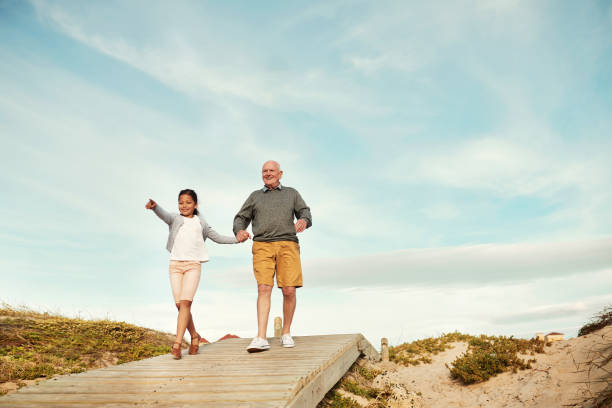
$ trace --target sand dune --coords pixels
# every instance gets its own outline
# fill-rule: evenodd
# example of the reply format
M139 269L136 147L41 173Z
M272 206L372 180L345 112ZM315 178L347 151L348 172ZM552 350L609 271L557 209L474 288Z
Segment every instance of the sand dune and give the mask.
M434 356L432 364L406 367L396 365L392 363L379 363L374 366L387 371L375 378L373 386L381 387L385 384L400 384L406 392L398 396L395 406L400 407L539 407L546 408L570 406L582 407L611 406L610 404L596 405L591 401L604 389L612 385L612 363L604 361L603 356L609 356L612 345L612 326L608 326L598 331L582 337L554 343L545 349L545 354L537 354L533 368L513 373L504 373L492 378L487 382L465 386L450 378L449 371L445 364L451 362L468 348L465 343L455 343L454 348Z

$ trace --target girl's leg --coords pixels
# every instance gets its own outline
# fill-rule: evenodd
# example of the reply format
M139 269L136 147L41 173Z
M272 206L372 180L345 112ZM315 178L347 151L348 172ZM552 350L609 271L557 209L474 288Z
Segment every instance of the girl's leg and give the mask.
M191 313L189 315L189 320L187 326L187 332L188 330L192 339L199 337L198 333L196 332ZM176 303L177 310L181 311L180 310L180 303Z
M182 287L183 275L184 271L180 262L170 260L169 277L173 296L175 300L175 303L180 312L180 295ZM171 352L175 359L181 359L181 347L182 339L173 343Z
M180 300L179 312L177 322L177 333L176 337L175 342L182 342L186 329L191 318L191 314L190 310L192 301L188 300Z
M191 312L191 307L192 301L198 286L201 274L201 266L200 262L194 262L187 265L183 275L180 299L179 314L177 324L177 341L182 341L185 331L188 327L192 340L197 339L199 343L199 336L196 331Z

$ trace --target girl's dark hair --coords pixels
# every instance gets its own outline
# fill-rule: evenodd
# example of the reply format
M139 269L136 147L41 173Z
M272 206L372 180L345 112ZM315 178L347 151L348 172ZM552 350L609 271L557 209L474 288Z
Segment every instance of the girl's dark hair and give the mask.
M178 197L180 200L180 196L185 194L188 195L194 200L195 204L199 203L198 202L197 195L195 191L190 189L184 189L180 191ZM195 208L193 213L196 215L200 214L199 213L197 208Z

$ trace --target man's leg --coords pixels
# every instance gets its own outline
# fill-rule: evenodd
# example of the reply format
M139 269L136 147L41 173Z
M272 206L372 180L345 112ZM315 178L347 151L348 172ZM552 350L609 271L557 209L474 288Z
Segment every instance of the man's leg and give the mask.
M258 320L258 337L265 339L267 338L267 327L269 315L271 304L271 293L274 286L263 284L258 284L257 316Z
M284 318L283 321L283 327L282 334L289 334L291 325L295 310L296 306L296 287L291 287L282 287L283 299L284 297L283 306L283 314Z
M267 325L269 316L271 301L271 294L274 283L275 265L275 256L272 243L254 241L252 250L253 256L253 270L258 286L257 312L258 328L258 334L253 339L247 348L248 353L258 352L268 350L270 346L267 340Z

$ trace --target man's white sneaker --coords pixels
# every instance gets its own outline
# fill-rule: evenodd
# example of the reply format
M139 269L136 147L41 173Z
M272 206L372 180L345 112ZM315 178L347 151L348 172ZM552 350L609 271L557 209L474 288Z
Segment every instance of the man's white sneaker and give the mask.
M247 348L247 351L250 353L259 352L267 350L271 347L270 346L267 340L262 338L256 337L255 336Z
M282 347L290 348L295 347L295 343L290 334L284 334L283 336L282 334L281 341Z

